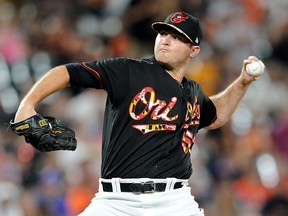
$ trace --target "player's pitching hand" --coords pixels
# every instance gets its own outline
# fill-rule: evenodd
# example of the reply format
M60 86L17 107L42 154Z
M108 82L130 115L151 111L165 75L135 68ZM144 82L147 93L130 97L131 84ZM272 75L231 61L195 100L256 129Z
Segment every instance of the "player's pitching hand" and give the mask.
M242 70L241 75L243 79L244 80L249 83L250 83L259 79L260 75L265 72L265 66L263 62L255 56L249 56L248 58L243 61Z

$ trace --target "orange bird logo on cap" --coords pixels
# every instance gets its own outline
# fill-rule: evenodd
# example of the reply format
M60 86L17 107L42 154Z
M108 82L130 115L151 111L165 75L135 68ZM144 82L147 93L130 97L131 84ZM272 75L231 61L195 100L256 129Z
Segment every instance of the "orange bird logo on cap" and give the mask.
M174 14L173 14L170 19L171 22L174 23L180 23L187 20L188 18L189 17L185 15L182 13L178 12Z

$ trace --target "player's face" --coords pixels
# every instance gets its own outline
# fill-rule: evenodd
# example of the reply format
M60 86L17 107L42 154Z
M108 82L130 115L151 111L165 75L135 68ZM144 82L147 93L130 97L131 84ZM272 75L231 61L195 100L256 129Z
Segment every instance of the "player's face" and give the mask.
M194 51L197 46L193 46L183 35L174 31L168 30L163 30L157 35L154 48L154 54L157 61L165 65L168 65L169 67L176 68L188 63L190 59L199 53Z

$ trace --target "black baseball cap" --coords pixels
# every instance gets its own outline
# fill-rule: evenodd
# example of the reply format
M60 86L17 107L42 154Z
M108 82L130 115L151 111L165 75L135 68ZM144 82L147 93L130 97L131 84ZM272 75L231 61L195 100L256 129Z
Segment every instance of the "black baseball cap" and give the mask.
M173 13L168 16L167 17L164 22L156 22L152 23L152 27L156 32L160 32L162 30L169 28L171 28L175 30L183 35L194 45L200 45L200 42L202 38L202 32L199 21L197 18L187 13L183 12L175 12L177 13Z

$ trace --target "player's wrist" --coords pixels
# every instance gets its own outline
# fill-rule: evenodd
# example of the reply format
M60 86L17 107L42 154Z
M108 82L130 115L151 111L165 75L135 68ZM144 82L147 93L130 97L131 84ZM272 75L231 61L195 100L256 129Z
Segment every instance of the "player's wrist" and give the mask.
M249 75L244 71L244 73L242 73L236 81L236 82L240 89L241 88L246 89L248 86L258 79L257 77L253 77Z
M32 116L37 114L35 110L34 106L21 104L19 107L19 108L16 113L14 119L14 123L22 121Z

